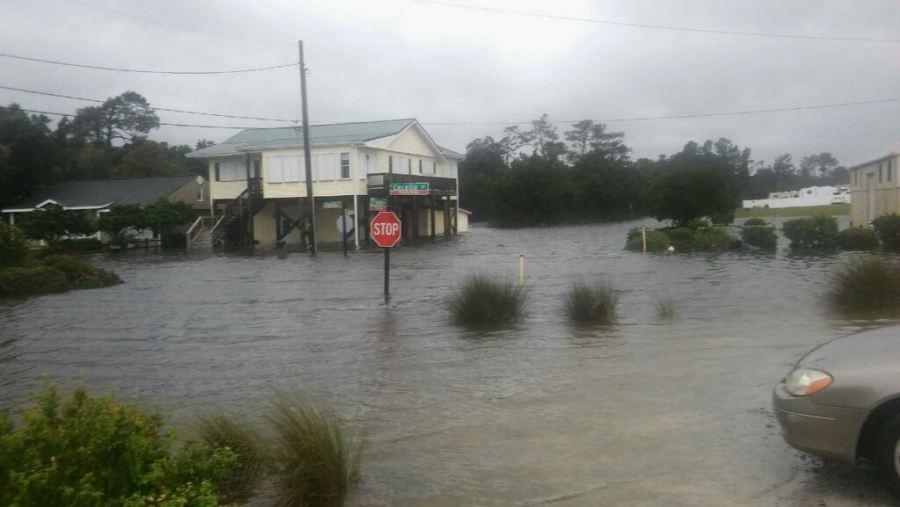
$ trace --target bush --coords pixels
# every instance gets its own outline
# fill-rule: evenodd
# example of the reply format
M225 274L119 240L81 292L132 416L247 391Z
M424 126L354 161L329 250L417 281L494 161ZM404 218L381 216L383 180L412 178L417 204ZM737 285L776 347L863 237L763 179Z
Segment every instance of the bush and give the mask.
M61 292L69 289L69 284L64 273L56 269L45 266L37 267L13 267L0 270L0 297L16 297L47 293Z
M43 261L43 265L56 269L64 274L68 282L69 288L76 289L83 289L105 287L122 283L121 279L114 273L94 266L82 260L70 256L58 255L49 255Z
M584 284L576 284L571 287L565 301L565 311L570 321L576 324L611 324L615 320L618 297L609 285L601 285L594 287Z
M277 397L268 416L268 420L274 432L275 440L271 450L273 482L277 504L291 507L320 506L329 507L342 505L350 486L358 480L358 471L362 445L346 436L338 419L330 410L312 405L298 398L282 394Z
M697 229L694 234L693 247L693 251L706 252L721 252L730 249L734 241L724 228L714 227Z
M900 251L900 215L893 213L894 214L885 215L875 218L872 223L875 233L878 237L886 250L894 252Z
M50 253L81 252L89 252L102 250L104 246L102 242L95 238L82 238L80 239L68 239L60 240L54 243L50 244L47 250Z
M524 314L525 294L522 288L509 282L495 281L480 275L475 275L468 278L449 302L449 310L456 323L475 328L486 328L503 326L515 322Z
M683 227L679 228L674 228L666 229L665 233L669 240L670 245L678 252L691 252L694 248L694 242L695 230L687 227Z
M900 270L883 259L875 257L866 257L853 260L838 268L831 278L831 286L826 298L834 309L847 313L858 313L876 315L894 315L900 308Z
M670 244L670 240L664 232L657 230L649 229L646 231L647 245L647 252L662 252L666 250ZM635 228L629 231L625 248L626 250L643 252L643 243L641 229Z
M218 489L220 500L226 503L236 503L243 504L253 496L263 476L266 460L266 452L265 447L256 429L236 417L223 414L214 414L201 417L196 422L195 431L199 439L211 449L228 448L236 454L236 465L229 475L220 482Z
M822 215L812 217L790 220L784 223L782 230L785 235L791 242L791 248L797 250L833 250L836 246L838 230L838 224L834 217Z
M842 250L853 250L866 251L878 249L879 242L875 232L866 228L858 227L854 227L843 230L839 232L836 238L837 246Z
M170 450L174 442L174 434L163 432L161 416L147 414L136 407L124 404L111 397L93 398L81 387L67 398L61 397L52 385L36 398L33 406L23 411L21 424L17 429L8 417L0 422L0 505L77 505L128 505L207 506L216 505L215 484L234 467L234 455L228 448L211 451L201 444L188 443L175 452Z
M697 229L701 228L710 227L711 223L707 220L702 218L695 218L688 221L684 224L684 227L690 229Z
M741 229L741 239L747 245L762 250L771 251L777 249L777 235L773 227L766 225L749 225L745 224Z
M769 225L763 218L753 217L755 218L750 218L746 220L743 224L744 227L751 226L767 226Z
M4 222L0 221L0 268L5 267L18 266L24 263L28 255L28 250L24 236L20 230L13 226L9 226Z

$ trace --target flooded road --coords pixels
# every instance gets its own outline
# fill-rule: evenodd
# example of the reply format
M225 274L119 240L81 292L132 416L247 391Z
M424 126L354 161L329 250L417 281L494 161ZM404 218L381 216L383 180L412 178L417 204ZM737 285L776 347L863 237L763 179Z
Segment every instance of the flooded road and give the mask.
M722 255L639 255L621 250L632 223L525 230L478 229L451 241L399 249L392 253L392 304L383 306L381 252L358 252L345 259L339 254L242 257L138 254L96 257L97 263L116 270L127 283L116 287L0 303L0 408L18 405L46 379L79 382L166 409L178 424L213 406L254 414L272 388L297 389L333 403L352 427L368 436L362 483L352 502L359 505L889 505L871 472L823 463L790 450L782 440L770 407L770 390L803 352L820 343L860 328L860 323L837 320L825 313L819 299L831 268L845 257ZM519 327L483 336L449 325L444 302L467 274L482 273L516 279L519 254L526 254L530 313ZM567 287L578 281L609 280L620 293L619 324L610 329L579 330L568 327L560 307ZM657 319L656 300L674 300L676 318Z

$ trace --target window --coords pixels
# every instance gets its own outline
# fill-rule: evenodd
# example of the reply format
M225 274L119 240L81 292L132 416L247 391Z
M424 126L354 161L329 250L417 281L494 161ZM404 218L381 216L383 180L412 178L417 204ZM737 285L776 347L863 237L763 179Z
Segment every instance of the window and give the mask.
M418 161L419 168L418 166L419 174L423 174L423 161L424 160L420 159Z
M887 164L887 181L892 181L892 160L889 160Z
M853 184L855 185L853 186L858 186L858 171L854 171L853 173L854 179Z
M400 174L412 174L411 158L409 158L391 155L389 159L389 172L393 173L395 171Z
M266 178L269 183L277 183L305 181L300 170L300 166L302 157L293 155L283 155L281 156L272 156L268 157L266 167L267 173Z
M340 153L340 177L343 179L350 179L350 164L349 153Z
M240 181L246 179L246 169L242 160L228 160L221 162L217 162L214 164L216 181L226 182L229 181Z
M393 156L389 156L389 173L393 173Z
M878 180L880 184L882 181L882 164L879 164L878 171Z
M258 179L261 177L261 161L259 160L254 160L253 163L253 172L252 174L253 178Z

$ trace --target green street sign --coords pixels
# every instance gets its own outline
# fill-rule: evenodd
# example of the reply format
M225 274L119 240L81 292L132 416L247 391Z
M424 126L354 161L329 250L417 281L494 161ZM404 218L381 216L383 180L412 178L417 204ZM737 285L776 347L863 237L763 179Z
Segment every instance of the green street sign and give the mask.
M323 209L342 209L343 205L342 201L324 201L322 204Z
M387 211L387 198L371 197L369 199L369 211Z
M390 184L389 195L429 195L430 184L427 182L398 182Z

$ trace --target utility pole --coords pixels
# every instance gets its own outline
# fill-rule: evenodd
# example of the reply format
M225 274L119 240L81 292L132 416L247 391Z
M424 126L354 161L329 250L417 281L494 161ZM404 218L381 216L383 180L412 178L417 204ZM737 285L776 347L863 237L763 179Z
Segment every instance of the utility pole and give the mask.
M306 189L308 206L308 216L311 222L311 230L310 253L314 255L317 253L317 238L315 208L311 164L311 152L309 136L309 126L307 106L306 81L306 70L304 58L303 40L298 41L301 103L303 141L306 185Z

